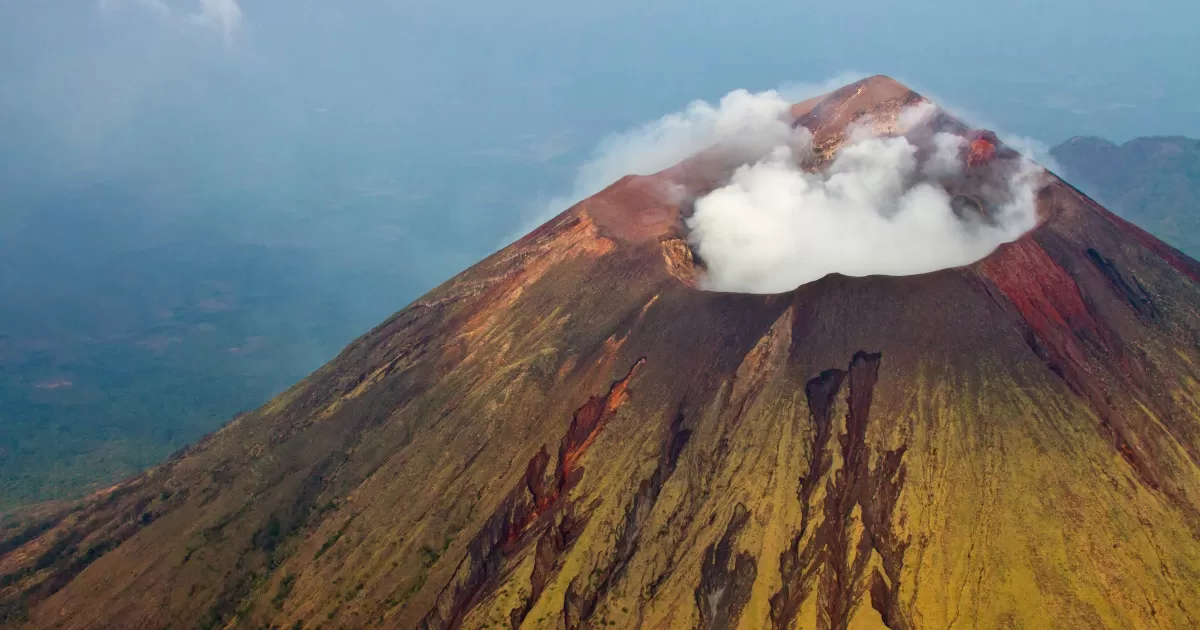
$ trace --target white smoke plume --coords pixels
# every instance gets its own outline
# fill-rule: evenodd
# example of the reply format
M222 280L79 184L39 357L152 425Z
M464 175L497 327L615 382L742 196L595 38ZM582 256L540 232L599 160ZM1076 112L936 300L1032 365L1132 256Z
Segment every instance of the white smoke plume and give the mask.
M903 77L896 77L900 83L912 87L930 101L937 103L937 107L960 120L970 121L975 125L995 130L1001 142L1007 147L1034 161L1045 169L1061 174L1061 166L1051 154L1049 145L1034 138L1009 133L997 128L996 124L980 112L966 108L950 99L914 82L910 82Z
M748 161L764 156L771 148L788 139L791 132L786 115L791 104L824 94L865 77L862 73L847 72L818 83L793 83L771 90L754 93L741 89L729 92L716 104L697 99L681 111L602 140L590 160L577 171L570 193L556 196L539 208L517 233L510 235L506 242L522 235L576 203L596 193L626 175L649 175L671 167L698 152L715 145L721 145L742 153Z
M552 201L550 216L628 174L649 175L672 166L704 149L716 148L742 164L725 185L693 201L693 213L686 221L688 239L706 270L700 287L714 291L753 293L782 293L835 272L849 276L918 274L970 264L1031 229L1037 223L1035 196L1042 169L1025 157L1010 156L967 168L968 139L957 133L935 132L928 123L942 110L926 100L900 111L890 135L878 136L872 119L858 121L831 162L814 171L800 165L811 164L812 135L805 127L792 128L788 111L793 103L828 92L854 79L842 76L824 84L756 93L732 91L714 105L697 100L683 111L606 140L579 173L572 194ZM1028 143L1017 142L1013 149L1028 150Z
M576 180L574 197L585 198L627 174L648 175L670 167L707 148L720 144L726 152L742 154L751 159L764 154L772 148L786 143L792 134L786 114L792 103L775 90L753 93L739 89L724 96L716 106L700 100L693 102L682 112L669 115L632 131L606 139L597 150L598 157L581 168Z
M930 154L921 159L919 147L904 136L874 138L855 133L824 171L808 172L796 165L801 159L790 146L779 146L759 162L739 168L728 184L696 200L694 213L688 221L689 240L708 270L702 286L708 290L750 293L782 293L835 272L850 276L883 275L912 275L965 265L981 259L1003 243L1018 237L1036 224L1035 192L1040 168L1021 158L994 185L981 188L990 215L986 217L958 208L943 183L964 176L966 166L962 158L965 139L952 133L934 134Z

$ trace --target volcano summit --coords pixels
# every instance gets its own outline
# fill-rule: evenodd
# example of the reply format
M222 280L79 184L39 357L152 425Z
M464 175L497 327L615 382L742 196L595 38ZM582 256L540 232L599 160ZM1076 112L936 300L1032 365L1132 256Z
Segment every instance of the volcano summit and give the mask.
M787 127L807 140L788 154L741 156L714 147L656 175L626 177L425 295L345 349L340 356L280 396L155 468L68 509L47 508L9 526L0 547L0 600L7 623L50 628L216 627L577 628L1196 628L1200 620L1200 264L1105 210L1051 173L1032 168L988 132L972 129L887 77L872 77L786 109ZM838 173L900 174L876 187L885 221L910 212L977 245L949 268L900 276L854 267L786 278L786 291L760 279L803 258L803 251L768 249L765 264L746 266L745 249L713 249L735 210L777 218L798 208L761 193L763 180L835 201L849 198ZM900 170L861 169L848 148L871 142L893 145ZM767 249L752 239L806 226L790 216L749 237L751 254ZM830 206L842 212L876 206L865 201Z

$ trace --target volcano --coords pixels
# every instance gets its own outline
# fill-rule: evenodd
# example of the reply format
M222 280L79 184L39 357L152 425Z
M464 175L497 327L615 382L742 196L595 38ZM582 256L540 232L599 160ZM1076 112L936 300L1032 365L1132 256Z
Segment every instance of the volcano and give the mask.
M942 628L947 627L1196 628L1200 620L1200 264L1101 207L1048 172L1037 189L1037 227L972 265L914 276L830 276L774 296L703 291L704 264L687 241L688 196L719 186L734 166L708 151L655 176L628 176L433 290L348 346L337 358L275 399L145 473L69 507L49 506L7 523L0 549L0 599L7 624L53 628L224 627L266 628ZM867 119L882 134L921 95L878 75L792 107L794 123L811 129L817 158L835 154L853 123ZM994 135L965 126L973 165L1003 161L1007 151Z

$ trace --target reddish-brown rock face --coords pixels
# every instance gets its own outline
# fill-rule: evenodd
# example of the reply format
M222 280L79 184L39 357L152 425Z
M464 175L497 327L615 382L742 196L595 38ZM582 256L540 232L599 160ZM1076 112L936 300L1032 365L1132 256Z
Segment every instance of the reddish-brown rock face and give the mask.
M1047 174L1038 194L1039 226L976 264L912 277L827 277L780 295L719 294L696 288L704 266L687 247L681 203L721 183L734 165L704 153L656 176L625 178L427 294L346 348L339 357L284 394L156 468L68 509L49 508L12 523L0 543L0 616L4 625L64 628L188 627L653 628L1198 627L1200 607L1200 266ZM873 77L792 108L797 124L812 129L818 161L838 151L848 125L866 119L882 134L919 95L886 77ZM988 132L970 136L964 189L1011 153ZM933 123L968 135L969 127L941 113Z
M986 130L976 132L972 133L968 146L967 164L969 168L989 163L995 158L999 141L994 132Z

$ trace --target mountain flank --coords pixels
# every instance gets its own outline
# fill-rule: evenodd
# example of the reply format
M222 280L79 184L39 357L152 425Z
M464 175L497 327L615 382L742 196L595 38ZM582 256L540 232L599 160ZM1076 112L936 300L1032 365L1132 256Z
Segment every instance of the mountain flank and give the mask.
M0 550L0 600L6 625L33 628L872 628L1195 628L1200 621L1200 265L1046 172L1037 193L1038 226L975 264L917 276L830 276L778 295L703 292L704 262L691 254L685 223L689 199L721 184L737 164L707 151L659 175L624 178L438 287L349 345L338 357L272 401L145 473L71 506L46 508L6 523ZM793 123L812 130L818 162L836 154L852 125L868 121L874 134L894 133L900 111L924 98L887 77L875 76L792 108ZM981 132L941 112L932 124L970 134L980 163L1016 158Z
M1085 192L1104 203L1109 208L1150 231L1167 242L1194 257L1200 255L1200 140L1176 136L1135 138L1120 145L1095 137L1075 137L1051 150L1051 154L1063 167L1066 175Z

